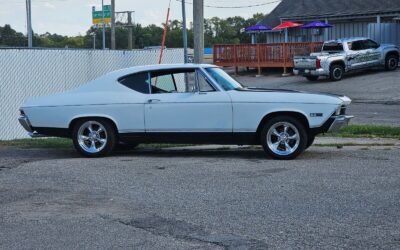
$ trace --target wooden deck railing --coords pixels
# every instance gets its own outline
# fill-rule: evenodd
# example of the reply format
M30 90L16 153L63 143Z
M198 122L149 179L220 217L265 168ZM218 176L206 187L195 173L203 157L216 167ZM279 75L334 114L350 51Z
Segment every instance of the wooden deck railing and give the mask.
M213 63L220 66L241 67L251 67L257 68L280 67L284 68L293 67L293 57L296 55L309 55L310 53L320 51L323 43L317 42L305 42L303 43L287 43L265 44L219 44L213 46Z

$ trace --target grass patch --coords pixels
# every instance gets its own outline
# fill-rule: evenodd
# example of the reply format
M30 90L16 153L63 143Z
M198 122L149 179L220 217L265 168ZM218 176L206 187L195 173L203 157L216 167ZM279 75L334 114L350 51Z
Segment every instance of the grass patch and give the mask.
M0 141L0 145L7 146L25 147L34 148L72 148L73 146L72 142L70 139L62 138L37 138L35 139L20 139L4 141Z
M4 141L0 141L0 146L12 146L26 148L48 148L65 149L69 149L73 148L73 144L71 139L63 138L38 138L34 139L20 139ZM136 148L141 149L157 149L177 147L190 146L194 146L190 144L141 144Z
M348 137L355 138L353 137L376 138L391 138L400 139L400 127L396 127L376 125L350 125L343 128L339 131L335 133L329 133L325 134L325 136L342 137Z
M362 138L391 138L400 139L400 127L395 127L375 125L350 125L345 127L339 131L335 133L328 133L323 136L328 137L339 137ZM25 147L34 148L61 148L68 149L73 147L72 141L70 139L60 138L38 138L34 139L21 139L6 141L0 141L0 145L7 146ZM176 147L189 146L193 146L190 144L143 144L138 147L144 149L156 149ZM338 146L335 144L327 144L325 145L315 145L318 146ZM344 144L344 146L357 146L355 145L351 145L349 144ZM390 145L386 145L380 144L380 146L392 146Z

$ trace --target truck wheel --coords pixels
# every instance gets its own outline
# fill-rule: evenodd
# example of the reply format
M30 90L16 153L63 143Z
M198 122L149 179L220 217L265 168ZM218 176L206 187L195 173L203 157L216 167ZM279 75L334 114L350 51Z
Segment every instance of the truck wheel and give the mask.
M315 139L315 135L309 135L308 137L307 146L306 144L306 149L307 149L313 144Z
M312 81L317 81L319 78L319 76L306 76L307 80Z
M389 71L392 71L397 69L399 61L398 57L395 55L388 55L385 60L385 69Z
M113 125L107 120L99 118L90 118L88 119L83 119L78 121L73 128L72 137L74 146L77 151L82 155L88 157L100 157L105 156L111 153L115 147L117 141L117 137L115 129Z
M307 134L304 125L297 119L293 117L287 116L278 116L268 121L264 126L260 134L261 137L260 140L264 150L268 155L275 159L288 160L296 158L300 154L305 150L307 143Z
M330 79L333 81L340 81L343 77L344 73L344 69L342 65L338 64L335 64L330 67Z

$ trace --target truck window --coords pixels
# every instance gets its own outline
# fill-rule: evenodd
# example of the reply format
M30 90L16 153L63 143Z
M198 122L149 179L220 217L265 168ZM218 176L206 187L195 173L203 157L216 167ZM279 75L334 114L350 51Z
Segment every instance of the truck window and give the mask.
M323 46L322 51L327 52L339 52L344 51L342 43L335 42L331 42L329 43L325 43Z
M351 51L357 51L366 49L364 47L364 42L362 41L355 41L350 43L352 44L350 46L349 44L349 49L353 50Z

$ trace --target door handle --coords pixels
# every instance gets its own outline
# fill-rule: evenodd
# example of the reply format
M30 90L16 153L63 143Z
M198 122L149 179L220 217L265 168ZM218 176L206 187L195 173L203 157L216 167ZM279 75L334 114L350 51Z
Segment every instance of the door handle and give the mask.
M150 103L154 103L159 102L162 100L158 99L150 99L146 102Z

